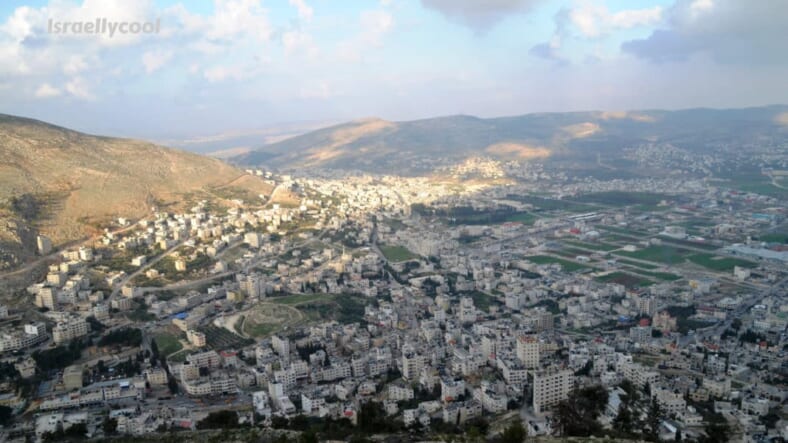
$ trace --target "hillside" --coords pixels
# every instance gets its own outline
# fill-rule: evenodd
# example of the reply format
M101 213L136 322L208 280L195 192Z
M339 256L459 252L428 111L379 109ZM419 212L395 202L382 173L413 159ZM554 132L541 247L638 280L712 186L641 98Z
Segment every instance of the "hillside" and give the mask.
M0 259L0 269L14 266L18 261L29 256L34 246L35 234L39 231L51 237L56 244L84 237L108 219L120 216L135 218L149 214L152 206L168 209L188 202L182 195L201 190L211 190L227 185L257 194L270 192L270 186L252 177L242 178L243 171L215 159L155 145L141 141L88 135L34 120L0 114Z
M245 165L265 165L275 167L325 167L363 169L375 171L417 171L421 168L429 169L431 159L458 159L482 155L505 159L545 159L580 162L596 159L596 155L614 152L641 143L676 143L685 148L696 150L712 149L722 143L737 143L776 137L784 140L788 134L788 105L726 110L696 109L677 111L655 111L544 113L485 119L469 116L452 116L413 121L393 122L376 119L360 120L322 129L264 146L256 150L233 158L233 162Z

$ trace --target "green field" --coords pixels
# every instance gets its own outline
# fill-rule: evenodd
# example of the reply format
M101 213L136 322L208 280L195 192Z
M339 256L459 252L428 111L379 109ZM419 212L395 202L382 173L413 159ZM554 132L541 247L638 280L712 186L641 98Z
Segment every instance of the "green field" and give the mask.
M540 255L535 256L526 256L525 259L537 264L551 264L556 263L562 266L563 269L568 272L571 272L583 269L590 269L591 267L587 265L573 262L550 256Z
M266 337L280 330L293 327L302 323L305 317L299 310L290 305L297 301L292 299L291 303L259 303L245 312L241 329L242 334L249 337L256 338ZM291 297L279 297L274 300L282 299L283 300L299 297L298 295ZM238 323L236 323L236 329L238 329Z
M608 243L601 242L591 243L572 240L565 240L564 243L574 246L586 249L593 251L601 251L608 252L620 248L619 246Z
M608 274L594 278L598 281L606 283L617 283L623 285L628 288L641 287L649 286L654 284L654 282L644 277L640 277L635 275L622 272L613 272Z
M788 227L783 226L783 227L776 230L772 232L761 235L758 238L761 242L774 243L788 244Z
M473 299L474 305L477 308L485 312L489 312L490 305L501 305L502 303L496 298L483 292L479 291L473 291L464 295L468 295Z
M638 239L638 237L646 236L650 235L648 232L632 229L615 226L601 225L596 225L596 228L607 231L626 236L627 240L631 239L635 239L637 241L642 240L642 238Z
M610 192L603 192L587 194L576 197L574 200L584 203L599 204L618 207L638 205L636 206L647 208L654 208L663 200L669 200L673 197L663 194L641 192L608 191Z
M631 270L641 275L643 275L665 281L675 281L683 278L679 275L663 272L653 272L636 269Z
M598 206L570 201L529 195L519 195L509 194L506 198L513 200L530 204L539 210L544 211L562 211L583 213L584 212L591 212L599 209Z
M631 260L629 260L621 258L617 258L616 261L621 264L625 264L631 266L648 270L651 270L659 268L659 266L643 263Z
M616 251L615 254L648 261L657 262L674 265L675 264L683 263L687 257L692 252L667 245L655 245L632 252L622 251Z
M719 248L714 245L706 243L687 240L676 239L668 237L659 236L663 243L671 244L681 246L685 246L699 249L708 250L714 250Z
M530 213L526 212L517 212L512 214L505 217L504 222L518 222L527 225L533 225L537 217Z
M203 332L206 336L206 342L207 346L215 350L220 350L238 348L250 345L253 341L242 337L224 328L222 328L212 325L207 325L196 328L198 331Z
M175 335L167 333L163 333L155 335L154 339L161 355L167 356L176 352L180 351L183 347L179 340Z
M737 266L748 268L753 268L757 266L756 263L746 260L735 258L725 257L721 257L710 254L701 253L690 256L689 260L694 263L712 270L723 272L732 271L736 265Z
M392 262L399 262L414 259L419 257L410 251L406 248L402 246L393 246L381 245L379 248L386 258L388 260Z
M333 298L333 296L329 294L294 294L278 297L274 297L266 300L272 303L288 305L296 305L309 302L317 301L323 299L329 300Z

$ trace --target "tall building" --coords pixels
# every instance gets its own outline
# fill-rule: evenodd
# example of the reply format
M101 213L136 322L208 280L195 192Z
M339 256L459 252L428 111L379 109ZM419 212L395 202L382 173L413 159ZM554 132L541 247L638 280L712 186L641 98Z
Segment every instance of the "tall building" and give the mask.
M192 329L188 329L186 333L188 341L193 345L197 347L202 347L206 346L206 335L203 333Z
M90 330L89 325L85 319L80 317L71 317L64 321L58 323L52 330L53 341L57 344L59 344L73 340L87 335Z
M43 308L46 308L50 310L56 310L56 305L55 292L54 288L50 287L42 287L36 295L35 302L36 306Z
M254 299L258 298L265 297L265 285L263 279L258 275L249 275L244 279L240 281L240 289L249 297Z
M282 338L275 334L272 338L272 346L274 350L279 356L289 362L290 346L290 342L286 337Z
M554 325L554 314L546 309L542 308L535 308L536 316L535 326L538 331L549 331L553 329Z
M416 379L426 363L426 357L420 355L414 352L407 352L402 354L402 377L407 380L412 380Z
M540 358L539 347L539 340L534 336L521 336L517 338L516 349L517 358L523 363L523 366L529 369L534 369L539 367Z
M642 297L638 299L637 306L639 314L648 316L653 317L657 310L657 302L655 298L651 297Z
M52 250L52 245L51 241L48 237L41 235L37 235L37 250L40 255L45 255L49 254Z
M553 370L537 371L533 373L533 406L535 413L540 414L546 410L556 405L561 401L568 398L569 394L573 387L574 377L571 370Z

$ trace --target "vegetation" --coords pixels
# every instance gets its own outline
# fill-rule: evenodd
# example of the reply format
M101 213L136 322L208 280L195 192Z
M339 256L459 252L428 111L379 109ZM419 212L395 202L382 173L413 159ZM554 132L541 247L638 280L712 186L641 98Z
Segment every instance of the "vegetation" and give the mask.
M618 250L613 254L621 255L647 261L664 263L673 265L683 263L690 252L686 250L667 245L655 245L632 252Z
M733 271L734 267L737 266L747 268L753 268L757 266L755 263L750 261L736 258L715 256L711 254L700 253L690 256L689 260L706 268L721 272L726 272Z
M573 199L579 202L597 204L618 207L637 205L641 207L654 207L664 200L670 200L672 197L668 195L655 193L643 192L609 191L582 195Z
M593 386L573 391L569 397L558 404L555 409L555 420L562 436L577 436L586 437L600 434L602 428L597 419L606 407L608 399L608 392L603 386Z
M217 350L239 348L250 345L254 341L242 337L232 332L227 329L218 327L211 324L197 328L197 330L204 333L206 337L206 345L211 348Z
M100 339L97 346L119 346L134 347L139 346L142 342L142 330L135 328L126 327L111 331Z
M623 285L628 288L644 287L649 286L654 284L654 282L645 278L622 272L613 272L602 276L596 277L597 281L608 283L617 283Z
M154 341L162 354L166 356L174 353L180 351L183 347L178 338L174 335L166 333L161 333L163 334L158 334L154 337Z
M379 248L386 258L388 260L392 262L399 262L414 259L419 257L410 251L406 248L402 246L397 246L381 245Z
M238 415L235 411L227 410L219 410L221 411L212 412L204 419L197 423L197 429L232 429L238 427Z
M517 195L509 194L506 198L513 200L533 205L537 211L552 211L583 212L591 212L600 208L597 206L583 203L579 203L571 201L527 195Z
M490 312L490 306L495 305L500 306L503 304L497 298L483 292L479 291L472 291L464 295L470 296L473 300L475 307L485 312Z
M518 418L504 430L500 436L497 441L501 443L520 443L524 442L527 435L526 429L524 427L521 420Z
M85 346L83 342L79 340L74 340L67 345L63 345L50 349L41 351L37 351L32 354L32 358L36 361L37 367L42 371L47 372L53 370L61 370L77 361L81 357L81 353Z
M555 263L561 265L564 271L571 272L586 269L590 267L582 264L566 260L550 256L542 255L538 255L536 256L528 256L524 258L536 264L551 264Z

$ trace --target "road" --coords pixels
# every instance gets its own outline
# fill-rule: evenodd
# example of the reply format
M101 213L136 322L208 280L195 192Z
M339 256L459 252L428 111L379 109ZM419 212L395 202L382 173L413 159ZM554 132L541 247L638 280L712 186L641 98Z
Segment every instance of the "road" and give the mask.
M94 235L62 244L56 250L45 256L40 257L32 262L26 264L22 267L9 271L0 274L0 279L8 278L22 274L29 274L36 267L45 261L54 260L58 258L64 250L71 248L90 245L105 234ZM136 221L128 226L109 232L114 235L121 234L136 227Z
M127 283L146 270L157 263L164 258L170 255L180 247L184 245L187 240L184 240L179 242L158 256L142 265L139 269L129 275L116 285L108 299L110 301L118 294Z

